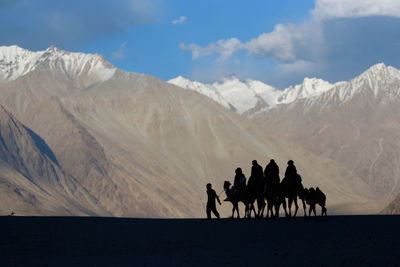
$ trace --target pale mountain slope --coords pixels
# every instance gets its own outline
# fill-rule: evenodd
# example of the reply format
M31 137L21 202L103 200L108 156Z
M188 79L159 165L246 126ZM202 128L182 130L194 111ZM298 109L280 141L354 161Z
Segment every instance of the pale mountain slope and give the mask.
M0 170L1 194L8 197L1 205L0 210L6 211L11 209L21 215L34 214L65 215L79 214L82 215L91 215L105 212L101 207L97 205L96 200L83 188L77 182L74 178L67 175L60 167L53 153L44 141L35 133L20 123L17 119L0 105ZM86 205L81 205L79 201L84 201ZM26 203L23 206L20 202Z

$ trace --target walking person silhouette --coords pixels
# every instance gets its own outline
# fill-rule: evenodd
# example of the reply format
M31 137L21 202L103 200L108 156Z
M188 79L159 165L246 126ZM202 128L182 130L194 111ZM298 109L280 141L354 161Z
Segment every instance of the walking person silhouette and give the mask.
M207 218L207 219L211 219L211 213L212 211L219 220L220 216L216 208L216 199L221 206L220 198L219 200L219 198L215 191L215 190L212 189L212 187L211 183L208 183L206 187L207 187L207 193L208 199L206 208Z

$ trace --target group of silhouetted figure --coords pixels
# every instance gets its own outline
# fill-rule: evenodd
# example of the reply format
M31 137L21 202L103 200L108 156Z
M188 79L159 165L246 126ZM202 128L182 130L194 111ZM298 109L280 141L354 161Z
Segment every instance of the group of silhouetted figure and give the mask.
M245 218L251 218L253 211L255 219L264 217L265 206L267 207L266 218L279 218L280 207L282 206L286 217L291 217L295 217L299 207L297 201L299 198L302 202L304 211L304 216L307 217L306 204L309 206L308 217L313 213L316 217L316 204L322 208L321 216L327 216L326 201L326 195L317 187L304 188L302 184L302 178L298 173L293 161L289 159L284 177L281 182L279 172L279 167L272 158L263 171L262 167L254 159L252 162L251 174L246 185L246 178L241 168L236 168L234 182L232 187L230 181L225 181L223 187L227 198L224 200L231 202L233 206L232 215L233 219L236 211L237 218L240 218L239 211L239 202L243 203L245 207ZM221 204L219 197L212 188L211 184L207 184L207 190L208 200L206 209L207 213L207 218L211 219L211 211L218 219L220 216L216 208L216 201ZM293 216L291 210L293 203L295 207ZM255 201L257 204L257 213L255 207Z

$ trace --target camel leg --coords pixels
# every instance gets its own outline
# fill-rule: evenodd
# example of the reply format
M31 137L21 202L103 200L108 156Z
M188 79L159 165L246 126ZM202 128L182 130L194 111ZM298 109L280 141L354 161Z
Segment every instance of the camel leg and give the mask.
M239 211L239 205L238 204L240 203L236 203L235 206L235 207L237 214L237 218L239 219L240 218Z
M293 199L290 197L288 199L288 203L289 217L288 215L289 218L292 217L291 214L291 208Z
M271 200L267 201L267 213L266 218L270 217L269 216L269 213L271 213L271 219L274 215L273 212L273 208L274 206Z
M257 215L254 204L253 202L251 205L250 215L249 218L251 218L251 212L252 210L256 219L257 217Z
M286 204L286 199L283 199L282 204L283 207L285 212L285 216L288 217L289 215L287 211Z
M276 202L275 205L275 217L278 218L279 216L280 203L278 202Z
M297 197L296 195L294 199L295 208L295 212L293 217L296 217L298 210L299 206L298 208Z
M316 218L316 205L313 205L312 210Z
M321 206L322 210L321 216L325 216L323 215L327 216L327 210L325 206Z
M265 202L261 201L260 200L261 205L259 206L258 207L258 217L262 218L263 216L263 215L265 208Z
M260 202L261 204L261 209L258 214L258 217L262 218L263 216L264 211L266 206L266 204L263 198Z
M307 217L306 208L306 206L304 198L301 199L302 201L304 212L304 217Z

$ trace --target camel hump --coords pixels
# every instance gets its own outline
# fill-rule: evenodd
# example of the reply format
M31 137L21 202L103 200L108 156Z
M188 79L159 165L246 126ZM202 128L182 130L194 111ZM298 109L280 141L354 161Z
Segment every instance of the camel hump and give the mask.
M326 196L319 188L318 186L315 190L318 194L321 199L321 200L326 201Z

